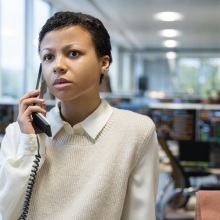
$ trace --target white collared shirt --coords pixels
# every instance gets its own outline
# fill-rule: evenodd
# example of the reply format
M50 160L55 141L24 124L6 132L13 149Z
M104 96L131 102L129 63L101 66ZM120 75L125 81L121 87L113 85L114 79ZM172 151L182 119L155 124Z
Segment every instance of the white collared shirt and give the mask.
M72 127L71 126L70 124L62 120L59 109L60 103L58 103L51 116L50 115L48 115L48 120L52 122L51 126L52 132L52 138L57 134L62 127L64 128L66 132L73 134L83 135L84 131L85 132L93 139L97 138L96 137L105 125L109 119L113 111L112 107L104 100L102 100L100 104L96 110L85 119L81 122L77 124ZM53 119L55 113L57 119L56 121L52 120L49 119L52 117Z

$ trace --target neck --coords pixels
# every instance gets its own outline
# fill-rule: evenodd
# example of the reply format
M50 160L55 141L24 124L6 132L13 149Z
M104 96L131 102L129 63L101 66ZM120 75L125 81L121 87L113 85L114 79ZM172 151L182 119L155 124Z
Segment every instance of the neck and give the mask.
M99 105L101 101L101 100L99 97L98 99L85 101L75 101L75 100L71 102L70 101L66 102L65 101L61 101L60 109L60 113L63 120L67 122L72 126L82 121L88 117Z

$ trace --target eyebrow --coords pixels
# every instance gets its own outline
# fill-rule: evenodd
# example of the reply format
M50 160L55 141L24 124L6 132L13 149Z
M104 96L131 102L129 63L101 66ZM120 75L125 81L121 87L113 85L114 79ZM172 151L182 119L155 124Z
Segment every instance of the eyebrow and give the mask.
M54 52L53 51L55 50L51 48L46 48L42 49L39 53L40 57L44 51Z
M72 47L76 45L81 45L77 43L73 43L75 44L70 44L65 46L63 49L65 50ZM43 49L40 51L40 55L44 50L53 51L54 51L54 49L48 47Z

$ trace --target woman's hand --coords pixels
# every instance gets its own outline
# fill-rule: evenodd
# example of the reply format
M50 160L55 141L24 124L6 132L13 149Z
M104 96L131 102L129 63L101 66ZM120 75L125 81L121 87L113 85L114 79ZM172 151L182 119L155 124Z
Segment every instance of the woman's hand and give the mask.
M46 107L44 103L44 99L40 99L36 97L38 96L40 91L39 90L35 90L33 91L32 91L23 96L19 101L19 109L18 116L17 120L20 127L21 132L26 134L30 134L41 133L41 131L34 126L32 122L32 118L31 116L33 112L37 112L42 113L45 117L46 113ZM37 104L35 105L32 104Z

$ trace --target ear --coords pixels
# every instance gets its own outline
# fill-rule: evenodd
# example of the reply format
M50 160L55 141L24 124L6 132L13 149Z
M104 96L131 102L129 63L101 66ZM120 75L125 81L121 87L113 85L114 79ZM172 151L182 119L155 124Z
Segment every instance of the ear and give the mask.
M101 60L101 74L105 74L108 70L110 63L110 59L108 55L106 55L100 58Z

